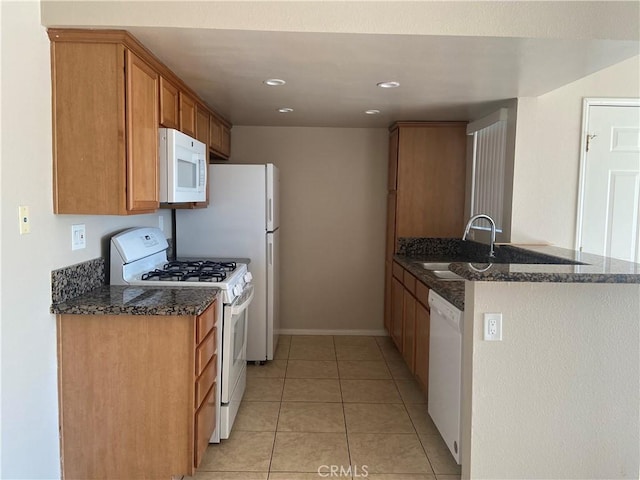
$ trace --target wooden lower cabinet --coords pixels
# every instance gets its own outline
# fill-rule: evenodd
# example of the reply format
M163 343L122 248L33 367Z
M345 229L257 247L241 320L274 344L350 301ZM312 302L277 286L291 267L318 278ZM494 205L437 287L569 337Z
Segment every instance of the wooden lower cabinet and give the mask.
M419 302L416 302L415 331L415 365L414 374L423 391L428 395L429 352L430 313L427 307Z
M415 359L416 337L415 333L416 321L416 299L409 290L405 288L403 294L403 347L402 352L405 362L413 374L415 365Z
M390 334L395 345L402 354L406 364L415 377L425 394L427 394L428 386L429 338L430 318L428 300L429 288L410 273L402 268L398 263L393 262L392 267L391 286L390 290L391 294L391 322Z
M62 475L65 480L130 478L143 479L159 479L192 474L200 461L215 428L218 409L218 329L216 324L218 317L216 301L199 316L89 315L57 315L59 403Z
M391 282L391 301L392 305L391 320L391 330L390 334L394 343L401 353L403 349L403 314L404 292L404 288L400 280L395 277L392 277Z

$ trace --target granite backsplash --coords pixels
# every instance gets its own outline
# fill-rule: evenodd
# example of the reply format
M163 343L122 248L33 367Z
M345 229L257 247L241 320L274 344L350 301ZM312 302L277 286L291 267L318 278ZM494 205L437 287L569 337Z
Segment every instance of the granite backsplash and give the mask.
M51 272L52 303L55 304L61 303L103 286L106 282L105 269L105 262L104 258L98 258L55 270Z

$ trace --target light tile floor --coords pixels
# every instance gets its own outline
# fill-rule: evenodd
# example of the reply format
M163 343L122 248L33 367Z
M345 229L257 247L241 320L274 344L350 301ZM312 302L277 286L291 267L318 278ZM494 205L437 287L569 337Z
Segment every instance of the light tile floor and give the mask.
M427 412L425 399L398 351L388 337L337 336L281 336L274 360L262 366L249 365L246 392L229 439L218 445L210 445L197 473L191 480L306 480L326 478L388 480L459 480L460 471ZM331 476L331 466L338 470ZM350 466L352 475L346 474Z

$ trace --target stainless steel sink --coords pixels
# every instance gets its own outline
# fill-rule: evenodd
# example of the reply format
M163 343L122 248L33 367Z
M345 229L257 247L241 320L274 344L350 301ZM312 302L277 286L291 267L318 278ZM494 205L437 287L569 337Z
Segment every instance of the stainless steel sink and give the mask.
M449 267L450 263L420 263L419 265L423 268L428 270L435 271L447 271Z
M437 277L442 280L464 280L464 278L457 274L448 270L433 270L432 273Z

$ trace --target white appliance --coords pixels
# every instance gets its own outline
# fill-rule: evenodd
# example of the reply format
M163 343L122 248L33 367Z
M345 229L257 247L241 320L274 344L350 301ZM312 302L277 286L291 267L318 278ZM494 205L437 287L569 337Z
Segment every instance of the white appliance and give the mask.
M248 361L259 361L272 360L278 339L279 323L279 179L278 170L273 164L249 165L216 164L209 166L209 208L197 210L181 210L176 212L176 250L181 257L249 257L254 281L255 297L249 309L247 356Z
M215 443L228 438L244 393L246 384L246 336L248 316L248 308L254 297L252 275L248 271L246 264L225 261L209 260L168 261L166 253L168 244L163 232L157 228L141 227L127 230L112 237L110 249L110 284L115 285L140 285L154 287L217 288L221 290L223 304L221 319L217 319L222 331L218 338L218 366L219 377L216 383L219 389L217 393L220 403L216 418L217 424L210 442Z
M461 409L462 369L462 346L463 312L458 309L443 298L431 290L428 299L430 307L430 340L429 351L428 412L456 461L460 465Z
M159 128L160 189L159 194L161 203L202 202L206 200L207 163L206 148L205 144L177 130L168 128Z

